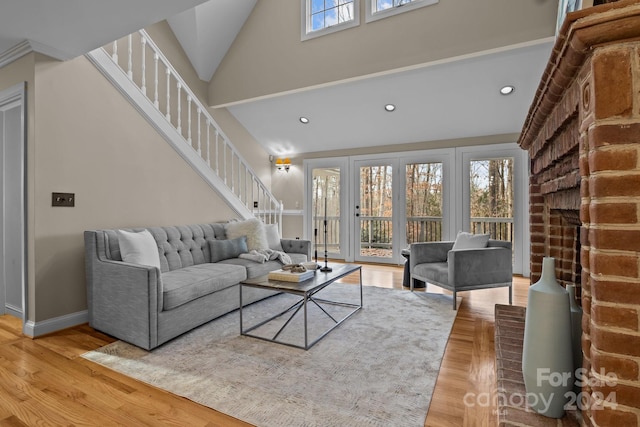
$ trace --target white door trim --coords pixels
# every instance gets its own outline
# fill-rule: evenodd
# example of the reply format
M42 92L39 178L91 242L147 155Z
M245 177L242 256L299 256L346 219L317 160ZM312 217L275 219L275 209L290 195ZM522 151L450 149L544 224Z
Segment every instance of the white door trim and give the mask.
M1 226L2 230L3 259L2 276L0 280L0 315L9 312L16 315L19 310L23 323L23 330L28 318L27 305L27 264L26 187L26 83L21 83L0 91L0 110L7 111L21 105L20 121L21 142L16 150L6 150L4 135L0 138L2 154L2 196L1 204L2 216ZM18 261L9 268L19 269L13 275L20 278L22 307L6 307L5 289L8 264L4 264L7 257L5 242L6 232L8 226L13 228L18 227L20 236L18 243L13 242L11 248ZM19 205L11 210L7 209L6 197L8 185L12 187L19 196ZM17 167L16 176L10 177L11 181L7 180L5 164L11 163L13 167Z

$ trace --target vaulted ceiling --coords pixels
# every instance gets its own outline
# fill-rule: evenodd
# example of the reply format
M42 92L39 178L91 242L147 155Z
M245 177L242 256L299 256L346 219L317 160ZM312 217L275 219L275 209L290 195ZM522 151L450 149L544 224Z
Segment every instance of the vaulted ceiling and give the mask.
M0 2L0 66L4 65L1 58L11 58L12 51L18 54L29 50L39 52L60 60L67 60L86 53L121 37L204 2L206 0L135 0L112 0L108 1L94 0L20 0Z
M549 37L498 49L487 50L384 72L236 102L225 106L270 154L287 155L345 148L354 148L513 133L519 133L554 40ZM204 82L211 79L256 5L257 0L139 0L135 1L63 0L23 0L0 4L0 65L16 51L26 48L63 60L72 58L160 20L167 19L198 75ZM504 85L513 85L516 89L511 96L500 95L499 89ZM392 113L385 112L382 106L391 102L398 108ZM309 117L311 123L304 125L298 122L301 116ZM539 3L550 2L557 4L556 0L535 0Z

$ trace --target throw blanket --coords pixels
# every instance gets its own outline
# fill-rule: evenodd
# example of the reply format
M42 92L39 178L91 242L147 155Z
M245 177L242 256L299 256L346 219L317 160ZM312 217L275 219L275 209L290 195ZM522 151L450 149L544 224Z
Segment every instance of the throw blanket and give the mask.
M276 260L280 261L283 265L292 263L290 256L284 252L270 249L266 249L264 250L252 250L247 253L243 253L239 255L239 258L247 259L255 262L262 263L272 260Z

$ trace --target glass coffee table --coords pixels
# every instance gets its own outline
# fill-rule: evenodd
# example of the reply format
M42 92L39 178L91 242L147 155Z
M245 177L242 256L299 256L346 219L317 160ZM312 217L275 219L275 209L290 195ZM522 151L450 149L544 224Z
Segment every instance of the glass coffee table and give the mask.
M300 282L292 282L269 280L267 275L241 281L239 285L240 299L240 331L243 335L307 350L347 319L363 307L361 266L352 264L333 264L331 272L323 272L319 269L315 271L313 278ZM251 287L272 290L297 296L301 298L284 310L252 326L245 329L243 323L243 287ZM329 300L317 297L316 294L339 279L355 272L359 272L359 294L360 300L359 304ZM310 341L308 327L308 307L311 303L317 306L332 322L332 326L327 329L314 339ZM303 310L304 345L287 342L278 339L282 332L289 326L291 321L299 311ZM288 314L288 318L272 338L250 333L265 324ZM332 305L350 308L346 314L337 319L321 306Z

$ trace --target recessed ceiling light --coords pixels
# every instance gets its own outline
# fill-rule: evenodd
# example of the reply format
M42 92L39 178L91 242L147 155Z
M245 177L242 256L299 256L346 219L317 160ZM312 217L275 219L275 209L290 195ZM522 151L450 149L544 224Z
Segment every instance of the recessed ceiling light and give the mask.
M384 107L384 108L387 112L391 112L395 110L396 108L397 107L393 104L386 104Z
M514 86L510 85L505 85L507 86L503 86L500 90L500 93L503 95L508 95L514 92L515 88Z
M299 118L299 121L304 124L308 124L310 120L306 117L303 116Z

